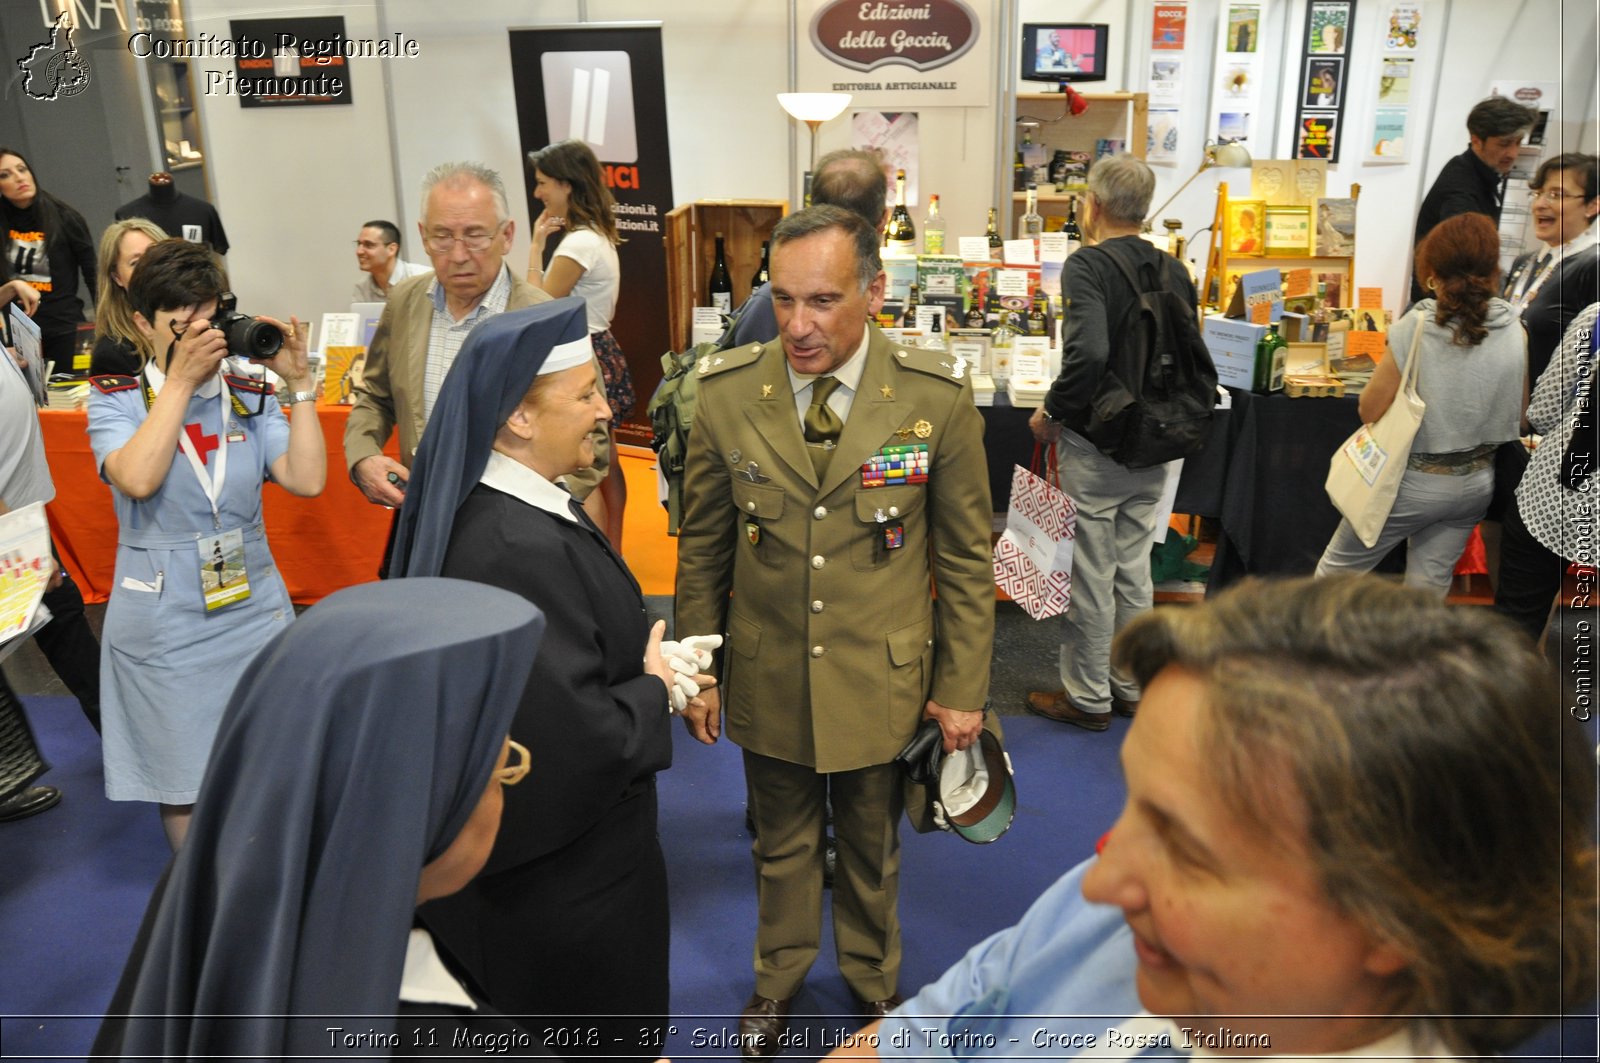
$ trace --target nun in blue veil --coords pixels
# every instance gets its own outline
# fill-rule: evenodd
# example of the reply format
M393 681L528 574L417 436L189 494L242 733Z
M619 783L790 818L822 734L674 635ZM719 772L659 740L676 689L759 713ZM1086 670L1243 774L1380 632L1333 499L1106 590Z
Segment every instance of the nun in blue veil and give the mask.
M492 584L532 601L549 618L545 636L511 729L512 738L530 748L534 764L527 785L507 795L503 827L484 873L462 892L424 905L418 913L437 939L505 1014L540 1016L537 1026L561 1029L561 1055L616 1054L621 1046L652 1059L658 1054L658 1032L669 1008L666 867L657 835L656 773L671 766L669 696L676 674L661 650L663 623L650 624L638 584L611 544L560 484L594 460L593 440L609 426L610 410L589 341L583 300L569 297L490 317L471 332L451 366L416 454L396 533L390 576L445 576Z
M426 1054L459 1027L503 1035L517 1030L504 1016L483 1015L468 986L442 962L428 933L414 925L418 903L459 888L483 865L499 822L503 790L527 774L525 750L513 751L507 733L545 624L537 609L512 594L461 581L432 579L356 586L331 595L267 644L242 675L223 716L188 835L157 889L92 1052L105 1057L347 1058L377 1054Z

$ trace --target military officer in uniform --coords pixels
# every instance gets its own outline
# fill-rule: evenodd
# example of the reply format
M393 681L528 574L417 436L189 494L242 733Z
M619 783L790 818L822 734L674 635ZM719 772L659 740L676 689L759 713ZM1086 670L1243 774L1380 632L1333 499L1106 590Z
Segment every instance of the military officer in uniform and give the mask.
M770 269L780 340L714 354L701 361L697 414L687 461L676 598L677 630L726 632L721 668L727 733L744 751L758 884L756 985L739 1023L744 1058L765 1061L776 1053L791 1003L819 949L825 803L831 791L838 848L832 917L840 968L866 1016L877 1018L895 1006L901 950L896 910L902 789L894 758L926 716L939 721L948 751L969 746L978 736L987 695L994 620L990 497L979 417L962 362L942 352L901 349L867 323L883 302L886 281L873 228L849 210L818 205L785 218L773 232ZM692 734L709 744L721 734L724 717L721 691L710 690L684 714Z

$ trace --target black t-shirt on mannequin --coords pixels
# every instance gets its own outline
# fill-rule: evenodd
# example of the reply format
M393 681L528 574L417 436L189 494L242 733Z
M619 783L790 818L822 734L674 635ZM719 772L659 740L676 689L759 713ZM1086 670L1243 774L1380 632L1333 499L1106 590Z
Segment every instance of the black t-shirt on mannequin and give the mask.
M159 226L171 236L206 244L219 255L225 255L230 247L219 215L212 205L205 201L178 191L169 174L152 174L148 193L118 208L115 213L115 219L145 218Z

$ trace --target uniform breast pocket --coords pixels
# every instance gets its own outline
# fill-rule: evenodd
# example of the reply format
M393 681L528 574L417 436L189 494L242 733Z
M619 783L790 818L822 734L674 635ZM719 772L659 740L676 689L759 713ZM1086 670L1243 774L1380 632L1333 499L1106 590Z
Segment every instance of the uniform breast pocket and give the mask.
M774 533L784 510L785 497L783 489L774 485L753 483L735 477L732 481L732 495L741 527L742 549L752 552L756 558L769 565L776 565L775 552L765 540Z
M859 489L854 496L856 524L865 528L865 534L856 535L852 544L852 562L857 569L866 570L875 569L887 564L906 549L907 542L913 537L906 529L914 527L919 538L925 498L924 487L905 485L901 486Z

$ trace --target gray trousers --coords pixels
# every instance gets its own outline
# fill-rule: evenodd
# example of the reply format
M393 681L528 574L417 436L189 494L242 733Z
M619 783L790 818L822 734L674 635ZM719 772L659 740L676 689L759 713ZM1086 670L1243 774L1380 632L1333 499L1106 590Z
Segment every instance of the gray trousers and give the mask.
M1406 585L1432 591L1442 597L1447 596L1455 567L1475 525L1484 517L1493 491L1494 471L1492 467L1459 476L1406 469L1392 511L1374 547L1367 548L1346 520L1342 519L1316 568L1316 576L1369 572L1401 540L1407 541Z
M1134 618L1151 607L1153 596L1149 539L1168 472L1165 465L1134 471L1064 436L1057 446L1061 485L1074 502L1076 515L1070 606L1064 617L1059 664L1062 683L1068 699L1085 712L1110 712L1112 696L1137 702L1141 690L1131 678L1111 670L1110 654L1113 637Z

